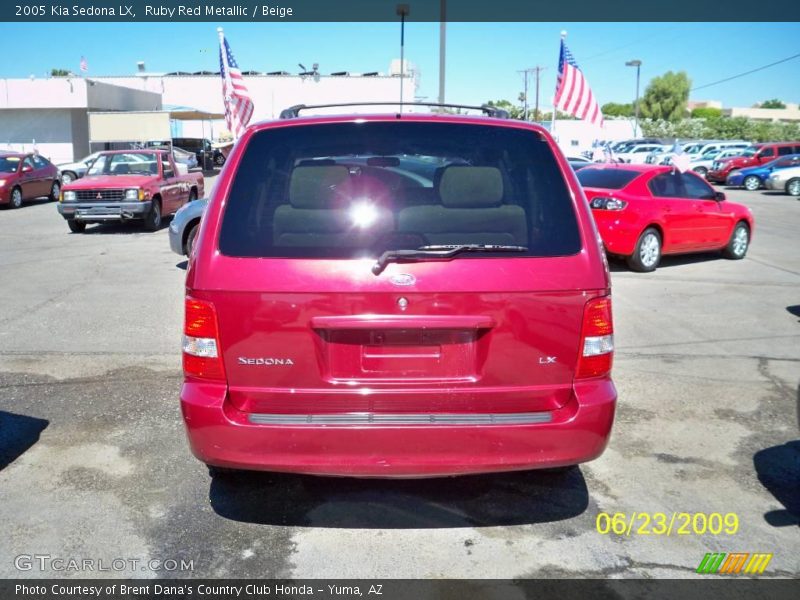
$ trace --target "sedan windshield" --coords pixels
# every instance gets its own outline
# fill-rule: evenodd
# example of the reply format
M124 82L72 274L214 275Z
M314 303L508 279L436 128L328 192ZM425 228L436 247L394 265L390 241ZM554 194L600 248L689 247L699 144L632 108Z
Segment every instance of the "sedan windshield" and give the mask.
M158 157L156 153L142 152L125 152L127 153L104 154L100 154L88 170L87 176L112 175L127 175L131 174L142 175L158 175Z
M20 161L19 157L12 156L10 157L0 157L0 173L14 173L17 171Z

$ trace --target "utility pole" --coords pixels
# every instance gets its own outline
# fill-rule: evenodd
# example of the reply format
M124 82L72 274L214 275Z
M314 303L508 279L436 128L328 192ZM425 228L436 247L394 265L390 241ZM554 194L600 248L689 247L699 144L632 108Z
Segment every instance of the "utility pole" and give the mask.
M529 73L535 73L535 98L534 121L538 120L539 112L539 101L540 79L541 72L547 68L538 65L537 66L519 71L524 77L524 107L523 118L526 122L528 119L528 77Z
M440 20L439 61L439 84L438 101L441 105L445 103L445 71L446 49L446 0L441 0L440 5Z

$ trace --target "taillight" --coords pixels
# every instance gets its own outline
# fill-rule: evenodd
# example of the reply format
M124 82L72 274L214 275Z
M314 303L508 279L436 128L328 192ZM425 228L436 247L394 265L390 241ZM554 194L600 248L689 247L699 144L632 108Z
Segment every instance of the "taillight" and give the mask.
M621 210L628 206L626 202L615 198L607 197L596 197L591 200L590 205L592 209L617 210Z
M218 325L215 308L212 303L188 297L185 300L185 323L183 341L183 365L184 375L190 377L218 380L226 380L222 358L220 355Z
M587 378L604 376L610 373L612 367L614 346L613 335L613 328L610 297L604 297L591 300L586 304L584 310L579 358L575 378Z

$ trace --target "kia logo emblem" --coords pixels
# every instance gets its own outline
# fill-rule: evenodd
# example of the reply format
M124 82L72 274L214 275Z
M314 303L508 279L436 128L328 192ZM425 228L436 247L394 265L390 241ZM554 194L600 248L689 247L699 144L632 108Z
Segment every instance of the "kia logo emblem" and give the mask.
M416 278L412 274L402 273L391 276L390 281L393 284L399 286L410 286L416 283Z

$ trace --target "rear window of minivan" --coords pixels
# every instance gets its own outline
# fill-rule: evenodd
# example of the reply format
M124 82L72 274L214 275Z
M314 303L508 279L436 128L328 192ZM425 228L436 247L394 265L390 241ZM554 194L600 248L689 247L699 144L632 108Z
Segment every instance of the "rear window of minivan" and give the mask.
M581 239L570 192L550 147L536 132L508 127L471 124L369 121L277 127L256 132L242 152L224 212L219 244L222 254L239 257L332 258L375 258L386 250L413 249L428 245L487 244L525 246L529 251L511 254L471 253L477 257L557 256L575 254L581 250Z

